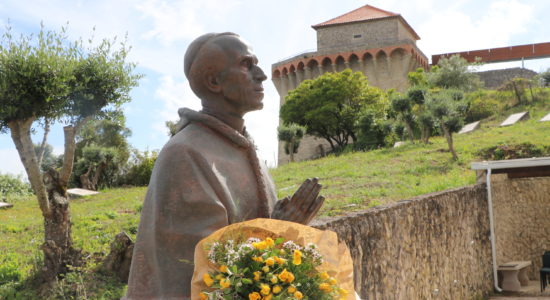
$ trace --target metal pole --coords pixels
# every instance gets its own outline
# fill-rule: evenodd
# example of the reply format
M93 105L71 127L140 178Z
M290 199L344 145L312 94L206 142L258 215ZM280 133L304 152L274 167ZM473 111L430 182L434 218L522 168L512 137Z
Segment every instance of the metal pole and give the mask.
M522 63L522 69L525 69L524 64L524 58L523 56L521 61Z
M497 292L501 292L503 290L499 288L498 283L497 265L496 258L496 250L495 241L494 226L493 211L492 196L491 179L491 175L492 171L489 167L487 170L487 176L486 183L487 181L488 204L490 224L490 235L492 255L493 278L494 282L494 287Z

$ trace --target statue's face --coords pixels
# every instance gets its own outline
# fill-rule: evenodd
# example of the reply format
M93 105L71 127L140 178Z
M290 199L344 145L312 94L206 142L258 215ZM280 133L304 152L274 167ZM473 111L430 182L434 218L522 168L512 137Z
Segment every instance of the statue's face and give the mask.
M263 108L263 103L264 91L262 83L267 77L258 65L258 60L247 43L239 37L235 36L224 36L217 39L216 42L225 52L227 61L224 69L220 73L218 78L222 94L236 113L243 115L248 112L261 109Z

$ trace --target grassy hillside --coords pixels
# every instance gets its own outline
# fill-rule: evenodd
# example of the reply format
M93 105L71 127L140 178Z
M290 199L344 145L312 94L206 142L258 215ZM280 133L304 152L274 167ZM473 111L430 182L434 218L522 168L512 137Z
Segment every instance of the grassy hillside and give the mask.
M533 143L540 147L550 147L550 122L537 122L542 116L550 111L550 100L530 108L531 119L510 127L500 128L496 127L506 116L497 116L484 122L481 129L473 133L455 136L456 149L460 158L457 162L452 160L445 141L441 138L431 138L431 144L408 144L399 148L345 154L337 157L331 156L317 160L290 164L272 170L280 198L292 193L306 177L318 177L324 186L323 193L327 199L322 215L335 215L351 210L356 210L431 192L472 184L475 180L475 174L470 168L470 163L480 159L477 154L480 149L501 144ZM106 189L99 195L73 200L71 206L75 245L86 253L87 265L71 273L53 289L42 289L51 299L118 299L123 295L125 286L115 279L96 271L97 262L109 252L109 244L117 233L124 230L135 238L142 203L146 188ZM39 247L43 239L43 228L42 219L36 200L32 197L15 202L14 208L0 211L0 299L47 299L33 284L32 272L41 265L41 254ZM523 110L520 106L511 112Z
M330 156L322 159L288 164L273 170L272 173L278 188L279 197L291 194L306 177L318 177L324 187L322 192L328 200L320 213L327 215L335 215L347 210L360 209L423 194L475 183L475 173L470 168L471 162L482 160L477 154L480 149L496 145L508 145L526 143L536 144L541 147L550 146L550 122L537 122L550 111L550 100L529 108L531 119L508 127L497 127L510 113L521 111L526 108L517 107L502 115L495 116L481 123L481 129L468 134L454 135L455 145L459 157L458 161L452 161L445 139L441 137L432 138L429 145L417 143L395 148L382 149L373 151L350 153L339 156Z

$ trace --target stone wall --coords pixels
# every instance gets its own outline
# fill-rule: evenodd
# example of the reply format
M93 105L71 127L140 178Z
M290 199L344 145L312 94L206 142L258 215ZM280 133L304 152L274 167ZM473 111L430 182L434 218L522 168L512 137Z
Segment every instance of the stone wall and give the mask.
M398 18L385 18L387 19L376 20L365 22L345 24L340 24L336 26L327 26L316 29L317 35L317 50L321 53L327 50L331 51L335 51L343 49L349 49L358 46L365 47L366 44L371 48L382 47L389 44L395 44L398 39Z
M502 86L506 82L514 78L525 78L529 79L538 74L532 70L521 68L507 68L509 69L494 70L481 72L477 72L480 78L480 80L484 82L486 88L491 89L496 89Z
M497 263L501 264L511 261L531 261L532 265L529 269L529 276L531 280L539 280L539 271L541 267L541 257L544 251L550 251L550 177L508 179L506 175L492 175L493 195L497 257Z
M363 299L473 299L483 296L492 290L492 275L488 212L485 185L476 185L427 195L360 212L353 213L346 216L315 221L314 227L335 230L338 234L340 239L345 241L349 247L356 267L355 278L356 289Z

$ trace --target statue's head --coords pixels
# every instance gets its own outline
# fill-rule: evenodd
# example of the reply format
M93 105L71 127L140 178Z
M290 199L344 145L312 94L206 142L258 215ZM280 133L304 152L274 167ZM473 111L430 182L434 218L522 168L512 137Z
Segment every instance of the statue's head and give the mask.
M258 65L258 61L249 45L239 35L232 33L208 33L197 38L188 47L184 60L184 71L194 93L202 100L203 104L214 101L224 101L227 108L236 113L243 115L247 112L263 108L262 100L264 96L262 82L268 78Z

